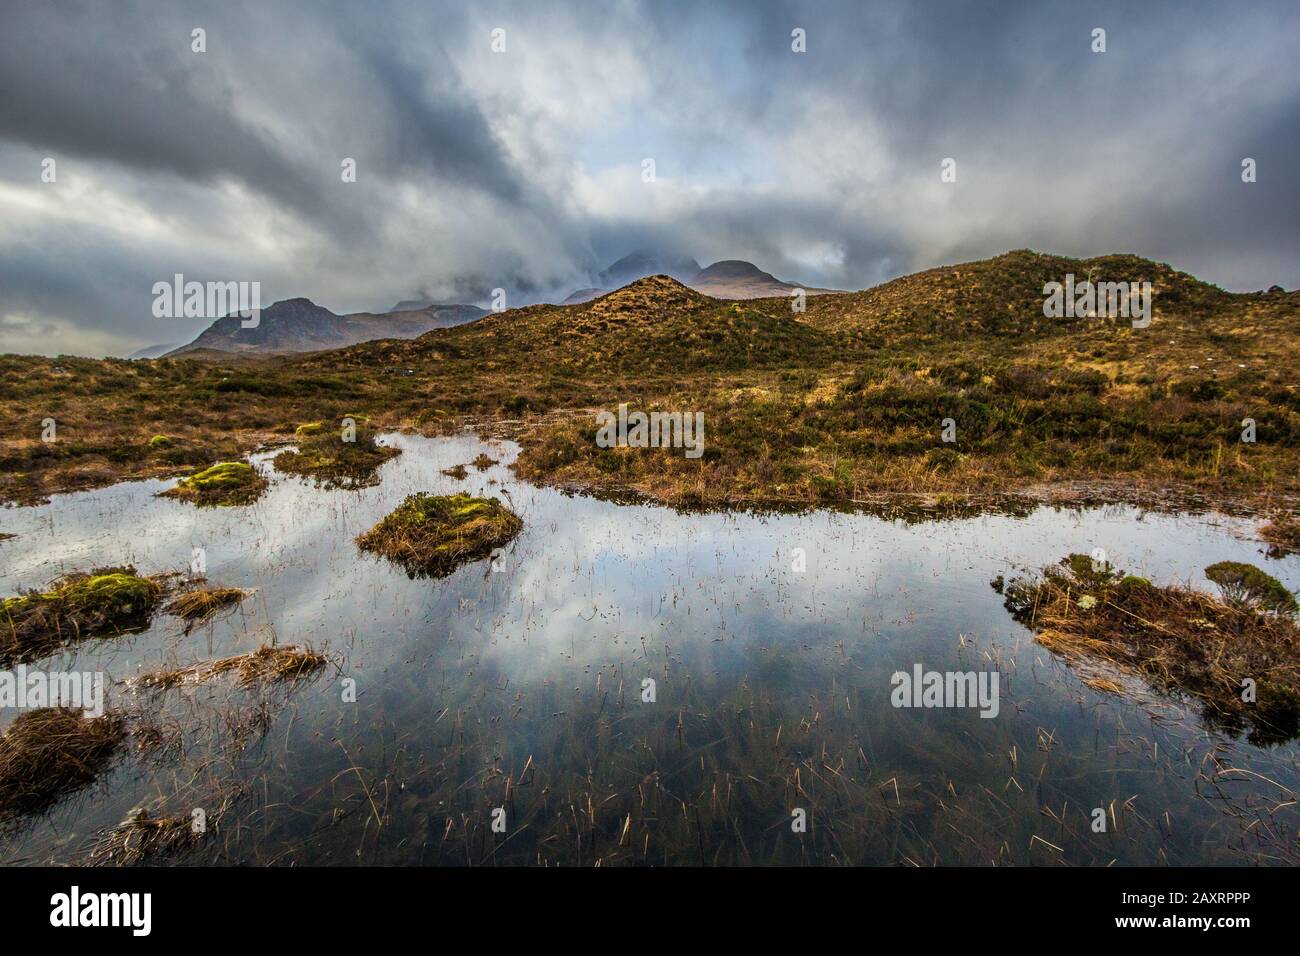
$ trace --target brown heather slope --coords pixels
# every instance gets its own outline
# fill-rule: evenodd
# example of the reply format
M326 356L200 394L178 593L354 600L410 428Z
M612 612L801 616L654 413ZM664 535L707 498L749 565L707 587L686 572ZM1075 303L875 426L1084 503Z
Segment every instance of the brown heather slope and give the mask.
M387 340L253 363L168 359L137 361L0 357L0 411L11 425L0 448L0 497L22 501L124 478L181 473L237 456L308 421L365 414L376 427L445 432L468 422L493 429L508 421L525 446L518 469L532 480L602 489L632 489L674 503L846 502L901 492L978 497L1066 481L1107 482L1110 495L1167 488L1274 509L1300 492L1300 406L1294 358L1300 337L1297 293L1230 294L1160 264L1125 255L1081 260L1017 251L988 260L929 270L863 292L810 297L802 316L782 297L731 302L706 297L665 276L652 276L588 303L512 310L408 340ZM706 413L706 454L692 461L675 451L595 448L592 410L620 403ZM1082 281L1091 270L1096 281L1149 280L1155 285L1155 314L1149 329L1102 319L1044 319L1042 286L1071 272ZM940 422L951 416L958 425L956 444L940 441ZM42 418L58 421L58 443L40 442ZM1256 421L1257 443L1240 443L1241 420Z

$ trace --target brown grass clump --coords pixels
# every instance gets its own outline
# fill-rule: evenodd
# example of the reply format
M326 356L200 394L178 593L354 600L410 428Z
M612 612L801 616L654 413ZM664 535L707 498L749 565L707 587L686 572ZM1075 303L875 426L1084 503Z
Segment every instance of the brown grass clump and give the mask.
M1236 735L1249 726L1249 739L1256 744L1282 742L1300 734L1300 629L1288 614L1267 612L1242 602L1226 602L1185 586L1160 586L1095 563L1089 555L1074 554L1035 577L1015 579L1005 587L1006 606L1019 621L1038 632L1037 641L1072 662L1100 662L1140 677L1157 690L1199 700L1208 723ZM1114 691L1119 685L1111 680L1104 689Z
M478 471L484 471L498 463L497 461L489 456L485 453L479 453L471 463Z
M448 496L440 496L418 493L407 497L401 506L356 540L362 549L378 553L403 566L411 576L445 576L464 563L488 557L494 549L510 541L522 528L522 520L495 498L476 498L464 493Z
M245 462L230 461L214 465L180 481L175 487L159 493L160 497L168 497L190 502L201 507L247 505L258 499L270 484L253 466Z
M111 714L87 719L80 710L61 708L42 708L21 713L0 739L0 821L9 821L18 816L45 812L62 796L90 784L107 766L126 734L123 720Z
M0 665L34 660L51 653L65 645L84 638L131 632L146 627L163 594L163 587L155 580L138 576L133 566L99 568L89 573L69 574L53 582L46 591L33 590L4 600L0 605Z
M136 681L140 686L165 689L184 684L201 684L218 675L234 673L239 683L244 685L260 682L283 682L307 677L328 663L328 657L303 646L277 646L265 645L252 652L172 670L158 671L143 675Z
M442 470L442 474L446 475L456 480L463 480L467 477L468 473L466 466L461 463L450 468Z
M181 594L164 607L166 612L183 618L187 623L186 631L214 617L220 610L238 605L249 593L239 588L201 588Z
M1287 515L1279 515L1259 529L1260 537L1271 546L1269 556L1277 558L1293 553L1300 553L1300 519Z
M152 858L169 856L192 848L200 844L206 834L195 831L192 818L183 816L165 817L154 817L142 808L106 834L91 851L90 860L93 865L110 866L128 866L140 864Z

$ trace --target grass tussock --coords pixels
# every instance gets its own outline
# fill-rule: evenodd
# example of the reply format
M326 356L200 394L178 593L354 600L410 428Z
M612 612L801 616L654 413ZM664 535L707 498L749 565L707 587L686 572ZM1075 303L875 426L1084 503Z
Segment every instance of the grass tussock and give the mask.
M458 481L463 480L468 476L468 471L465 465L459 464L447 469L443 469L441 473Z
M0 738L0 820L44 812L54 805L61 796L90 784L107 766L127 734L123 721L112 714L88 719L81 711L63 708L42 708L21 713Z
M173 488L160 493L161 497L169 497L193 503L199 506L234 506L250 504L262 495L268 486L267 480L251 465L245 462L224 462L212 466L182 480Z
M187 622L187 630L210 619L222 610L233 607L242 602L249 592L238 588L222 587L202 587L184 593L173 599L164 609L167 613L180 617Z
M326 665L330 658L305 646L277 646L265 645L252 652L171 670L162 670L142 675L136 682L141 687L166 689L185 684L200 684L220 675L234 674L240 684L285 682L307 677Z
M107 866L133 866L157 858L175 855L198 846L204 838L204 832L196 832L192 819L186 816L152 817L147 810L141 809L132 813L128 819L108 832L91 850L90 861L92 865Z
M1226 578L1221 563L1208 569L1214 577L1250 585L1225 589L1225 600L1185 586L1157 586L1143 578L1126 575L1087 555L1073 554L1040 575L1012 580L1005 588L1006 606L1019 621L1036 631L1038 642L1070 661L1107 664L1118 671L1139 676L1159 691L1197 699L1209 724L1235 734L1250 727L1249 740L1258 744L1286 741L1300 734L1300 629L1272 588L1261 586L1261 571L1249 575L1234 567Z
M0 607L0 664L30 661L51 653L63 646L84 638L131 632L146 626L162 598L163 588L157 581L139 576L131 565L97 569L89 573L73 573L57 580L45 591L36 590L5 599Z
M296 434L298 438L297 449L282 452L273 459L274 467L283 472L310 478L328 487L361 488L377 483L377 470L385 462L401 453L400 449L379 445L374 430L367 426L358 424L348 428L326 428L318 421L297 427Z
M477 470L484 471L497 464L497 460L492 458L485 453L479 453L471 463Z
M522 520L496 498L477 498L464 493L448 496L417 493L406 498L403 504L356 540L361 548L384 556L404 567L411 576L445 576L464 563L488 557L493 550L509 542L522 528Z

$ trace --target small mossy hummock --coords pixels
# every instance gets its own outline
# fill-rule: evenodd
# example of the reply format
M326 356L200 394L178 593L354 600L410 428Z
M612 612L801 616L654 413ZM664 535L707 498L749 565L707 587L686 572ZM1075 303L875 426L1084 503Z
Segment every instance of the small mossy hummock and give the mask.
M1038 575L1014 579L1004 587L1005 605L1017 620L1036 631L1038 642L1081 668L1085 683L1096 688L1122 688L1113 678L1116 671L1139 676L1155 689L1180 699L1196 699L1209 725L1236 734L1248 729L1250 741L1257 744L1279 743L1300 735L1300 630L1294 618L1296 600L1284 586L1258 568L1238 562L1220 562L1206 568L1207 577L1221 587L1225 600L1182 585L1160 586L1138 576L1125 574L1084 554L1073 554Z
M360 423L347 428L326 428L320 421L300 425L296 431L298 444L296 449L281 452L272 460L276 470L310 478L327 487L339 487L353 489L372 486L378 482L377 470L381 464L400 454L400 449L377 444L374 430Z
M267 481L250 463L233 461L219 463L182 480L173 488L160 493L161 497L169 497L191 502L199 506L230 506L250 504L262 495L268 485Z
M0 606L0 666L37 659L79 639L130 632L146 626L162 597L164 588L155 581L138 575L133 567L125 566L69 575L57 580L45 591L33 591L5 599Z
M523 528L521 519L495 498L477 498L463 493L447 496L419 493L406 497L402 505L357 539L361 548L384 556L404 567L411 576L445 576L464 563L488 557L494 549L508 543Z

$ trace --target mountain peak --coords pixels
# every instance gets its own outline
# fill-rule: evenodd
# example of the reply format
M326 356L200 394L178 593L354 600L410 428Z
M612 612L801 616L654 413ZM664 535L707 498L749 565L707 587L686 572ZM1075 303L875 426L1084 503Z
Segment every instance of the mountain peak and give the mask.
M776 282L781 282L770 274L763 271L751 262L740 260L721 260L699 271L691 281L699 279L720 280L754 280Z
M645 250L636 250L614 262L597 276L597 285L604 288L619 288L637 279L657 274L670 276L680 281L685 281L699 271L699 264L693 258L676 253Z

